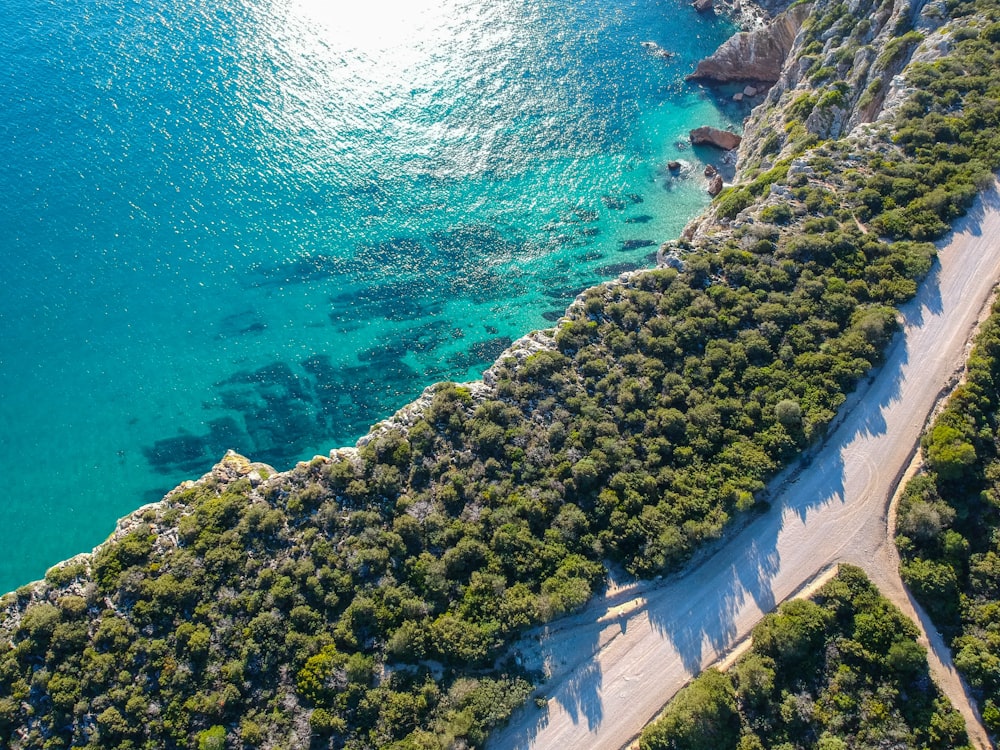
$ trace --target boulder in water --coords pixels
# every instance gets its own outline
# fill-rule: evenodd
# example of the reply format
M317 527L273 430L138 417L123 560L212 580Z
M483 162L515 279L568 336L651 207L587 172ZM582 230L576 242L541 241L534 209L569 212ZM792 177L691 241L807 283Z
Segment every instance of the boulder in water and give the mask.
M743 139L740 136L734 133L709 126L703 126L690 131L689 136L692 144L696 145L703 144L711 145L724 150L730 150L738 147Z

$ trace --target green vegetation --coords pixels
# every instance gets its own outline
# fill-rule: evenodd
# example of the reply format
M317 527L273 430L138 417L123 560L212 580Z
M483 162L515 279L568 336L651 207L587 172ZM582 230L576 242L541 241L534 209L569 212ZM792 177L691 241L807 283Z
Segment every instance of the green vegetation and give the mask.
M0 745L13 747L158 748L217 747L273 746L427 748L475 746L529 694L537 677L519 670L508 646L524 629L577 609L602 587L607 563L644 577L674 570L702 545L718 538L735 516L766 510L765 481L823 432L847 394L875 363L897 327L894 305L911 297L932 263L934 238L964 209L1000 159L993 26L956 40L959 67L946 60L914 70L917 92L905 109L894 144L888 135L861 143L833 141L792 161L786 158L720 197L715 213L736 223L682 246L682 268L648 271L586 292L555 331L536 334L537 351L498 362L482 386L436 385L399 421L377 426L355 451L342 451L270 477L232 455L205 480L180 488L136 519L94 557L51 570L45 581L7 596L0 604ZM970 467L964 427L935 438L933 458L947 471ZM834 82L826 93L795 100L801 118L849 93ZM797 149L819 138L790 121ZM926 579L946 592L954 583L937 567ZM828 23L857 31L839 5ZM725 701L728 692L710 684L705 690Z
M996 384L1000 381L1000 303L981 329L969 361L966 381L955 390L947 405L921 441L926 469L908 484L901 499L897 524L897 542L902 558L901 571L906 582L951 645L956 665L975 691L985 725L994 737L1000 734L1000 576L1000 398Z
M662 716L645 729L640 739L640 750L791 750L808 747L823 750L861 750L885 747L950 750L968 746L963 722L930 681L925 650L916 642L917 628L877 591L858 568L846 566L810 600L790 600L754 628L752 648L725 674L710 668L670 701Z

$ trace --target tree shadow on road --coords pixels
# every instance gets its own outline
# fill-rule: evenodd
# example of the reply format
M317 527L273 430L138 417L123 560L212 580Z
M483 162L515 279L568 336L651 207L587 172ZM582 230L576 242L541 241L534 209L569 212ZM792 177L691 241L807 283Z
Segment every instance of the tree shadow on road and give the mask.
M663 583L646 589L647 603L604 624L623 634L630 633L646 615L650 626L671 643L685 669L693 674L733 646L739 632L737 617L750 601L762 615L774 609L778 598L772 585L782 566L777 541L787 523L796 518L805 524L810 514L828 505L852 501L848 494L866 471L879 471L878 455L852 455L867 449L859 440L887 434L886 414L901 397L905 367L911 363L907 338L899 332L886 351L884 364L867 376L830 429L828 438L808 451L772 483L773 499L770 510L741 530L725 535L713 553ZM563 707L574 724L584 723L593 732L605 718L602 696L604 676L596 657L601 650L602 628L592 622L582 638L578 632L569 677L539 691ZM940 287L940 265L936 260L914 299L899 308L905 328L920 327L928 317L944 313ZM491 741L490 748L527 748L549 723L548 711L528 704L513 721L521 730L515 737L501 732ZM558 650L559 624L542 641L542 654L550 657ZM741 546L727 564L718 553L724 546L733 555L735 545ZM799 473L808 468L809 490L802 489ZM619 599L610 596L603 601L609 614ZM664 665L646 664L646 669L655 671ZM1000 194L989 194L1000 206ZM532 724L530 713L538 712Z
M596 660L592 660L581 669L577 671L567 683L565 689L560 691L559 699L565 709L570 716L574 724L578 724L582 720L586 720L588 729L592 731L599 726L603 718L603 708L600 692L602 681L602 672L599 664Z
M777 606L770 582L781 566L776 546L779 525L771 524L762 526L760 535L755 534L740 552L738 559L726 568L728 575L723 575L724 585L718 586L720 576L713 574L703 588L698 585L698 571L692 571L685 585L673 586L662 597L652 598L646 608L651 627L670 640L687 671L694 674L701 671L705 663L730 648L738 635L735 617L750 598L763 614Z

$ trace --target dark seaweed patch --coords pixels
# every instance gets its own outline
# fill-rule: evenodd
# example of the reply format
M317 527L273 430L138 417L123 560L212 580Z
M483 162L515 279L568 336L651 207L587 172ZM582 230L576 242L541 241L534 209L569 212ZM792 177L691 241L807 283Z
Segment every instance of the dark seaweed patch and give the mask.
M622 262L607 265L597 268L596 271L599 275L606 277L615 277L623 273L640 269L642 266L639 264L628 262Z
M226 316L219 322L218 333L219 338L227 338L249 334L258 334L266 330L267 325L253 309Z
M599 219L599 214L596 210L589 209L575 208L565 220L570 221L575 221L587 223L594 222Z
M348 275L351 271L351 265L344 259L339 257L324 255L303 257L269 268L258 269L256 273L250 277L254 286L300 283L304 283L332 277L340 277Z
M153 469L160 473L192 472L204 469L210 459L207 440L204 436L194 435L186 432L176 436L162 439L155 441L153 445L142 449L144 455Z
M209 451L213 456L221 456L229 449L234 449L238 451L247 450L248 440L246 433L235 419L231 415L208 421L208 433L206 440Z
M392 282L372 286L353 292L340 294L330 297L331 310L329 314L331 322L337 325L351 324L356 321L380 318L396 322L401 322L440 314L443 308L442 302L432 300L433 286L426 282L415 280Z
M359 245L356 251L356 257L363 259L364 265L397 266L408 268L425 264L431 258L431 251L419 240L408 237L396 237L376 243L367 243Z
M542 317L546 320L552 322L558 321L564 315L564 311L552 310L554 311L547 311L542 314Z
M631 239L620 241L619 251L628 251L656 245L656 241L649 239Z
M651 221L654 217L650 215L646 214L639 214L641 215L630 216L625 219L625 223L630 224L645 224Z
M482 361L493 361L513 344L511 337L507 336L501 336L472 344L470 349L471 353Z

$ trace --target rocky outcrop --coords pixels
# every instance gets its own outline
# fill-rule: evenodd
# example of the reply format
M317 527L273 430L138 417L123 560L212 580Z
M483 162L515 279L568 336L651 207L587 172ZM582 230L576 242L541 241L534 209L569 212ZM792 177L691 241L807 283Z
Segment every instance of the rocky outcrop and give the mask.
M710 180L707 190L708 194L714 197L718 195L722 192L724 184L721 175L715 174Z
M692 5L698 13L705 13L713 9L713 0L695 0Z
M739 147L742 140L741 136L731 132L708 126L703 126L690 131L689 135L691 143L695 145L700 145L704 144L714 146L726 150L730 150Z
M720 46L715 53L699 62L695 72L688 76L688 80L716 83L743 82L749 81L772 84L778 81L786 60L804 20L809 12L812 4L800 4L782 14L763 28L736 34Z

